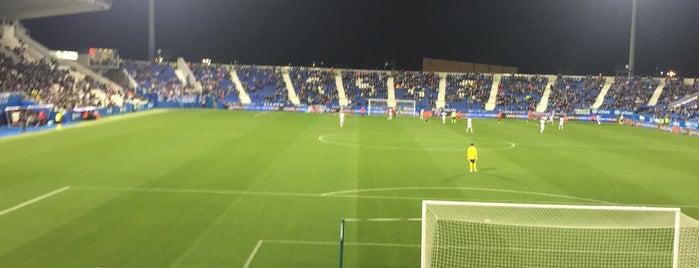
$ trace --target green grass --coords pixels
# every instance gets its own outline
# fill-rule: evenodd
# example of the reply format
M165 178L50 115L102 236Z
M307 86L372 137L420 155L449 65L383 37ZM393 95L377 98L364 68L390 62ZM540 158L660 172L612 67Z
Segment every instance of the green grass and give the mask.
M699 139L614 124L595 125L572 121L563 132L550 125L544 134L538 133L538 123L518 120L474 120L475 134L465 134L465 122L443 125L435 119L426 124L414 118L400 118L390 122L381 117L348 116L345 128L339 128L337 115L237 112L201 110L169 110L121 120L107 119L101 123L54 132L0 140L0 211L70 184L70 189L0 216L0 267L242 267L259 241L264 240L248 267L336 267L340 218L420 218L422 199L575 204L625 204L682 207L684 212L699 219L699 182L698 177ZM351 222L347 224L346 267L419 267L420 222L413 221L390 222ZM479 173L469 174L465 160L465 148L470 141L479 147Z

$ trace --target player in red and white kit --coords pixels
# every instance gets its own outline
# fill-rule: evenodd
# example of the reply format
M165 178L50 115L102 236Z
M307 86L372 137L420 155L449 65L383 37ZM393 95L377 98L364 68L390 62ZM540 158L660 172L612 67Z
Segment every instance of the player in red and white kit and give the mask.
M561 130L564 128L565 120L564 116L560 116L562 117L559 117L559 124L558 129Z
M545 127L546 121L546 117L544 116L543 115L540 119L540 133L543 134Z
M466 131L468 134L470 130L470 133L474 133L472 125L472 118L469 116L467 119L467 129Z
M340 127L343 127L344 123L345 115L343 111L344 110L340 110L339 115L340 123Z

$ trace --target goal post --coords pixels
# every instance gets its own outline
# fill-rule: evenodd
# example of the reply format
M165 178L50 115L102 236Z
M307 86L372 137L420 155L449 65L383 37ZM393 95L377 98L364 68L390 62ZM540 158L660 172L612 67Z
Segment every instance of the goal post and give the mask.
M387 109L395 107L399 111L397 115L405 115L414 116L416 112L416 102L413 100L400 100L396 99L395 103L391 103L386 99L371 99L367 99L368 115L384 115Z
M587 206L435 201L422 201L421 268L462 267L623 267L669 267L678 268L699 267L699 221L683 214L679 208L628 207L622 206Z

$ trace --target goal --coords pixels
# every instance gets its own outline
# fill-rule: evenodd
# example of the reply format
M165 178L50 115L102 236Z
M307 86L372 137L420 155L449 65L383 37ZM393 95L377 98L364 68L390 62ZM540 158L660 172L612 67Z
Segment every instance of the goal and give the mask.
M396 107L399 112L398 115L405 115L414 116L416 112L416 102L412 100L395 100L394 104L389 103L388 99L367 99L368 107L368 115L384 115L389 107Z
M422 201L421 268L459 267L575 267L579 268L596 267L667 267L680 268L699 267L699 221L681 213L680 208L552 205L494 203L434 201Z

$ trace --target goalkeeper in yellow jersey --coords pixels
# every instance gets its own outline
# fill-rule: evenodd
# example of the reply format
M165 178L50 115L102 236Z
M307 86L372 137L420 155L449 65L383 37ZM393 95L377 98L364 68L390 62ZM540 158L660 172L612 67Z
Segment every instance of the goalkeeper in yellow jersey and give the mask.
M469 163L470 172L477 172L477 166L476 162L478 157L477 148L473 145L475 144L471 143L467 150L467 159Z

